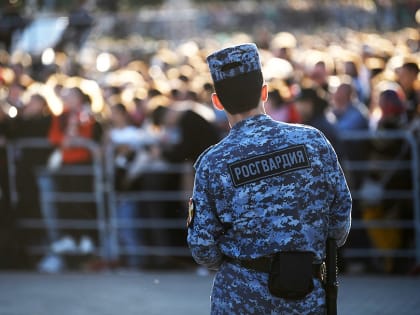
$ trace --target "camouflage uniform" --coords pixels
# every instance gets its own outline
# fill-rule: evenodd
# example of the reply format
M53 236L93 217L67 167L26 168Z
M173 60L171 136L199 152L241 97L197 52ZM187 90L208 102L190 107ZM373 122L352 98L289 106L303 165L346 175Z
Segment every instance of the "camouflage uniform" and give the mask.
M295 250L315 252L316 262L321 262L325 256L325 242L328 235L338 239L338 245L343 245L350 227L351 199L345 180L332 147L321 133L313 128L276 122L263 114L240 122L234 126L228 136L217 145L205 152L196 164L196 176L193 197L195 211L194 220L188 231L188 242L196 262L212 268L220 268L215 279L212 297L212 310L214 314L244 313L257 314L322 314L325 296L318 280L315 289L305 300L289 302L271 296L267 288L267 274L253 271L223 262L223 255L241 259L250 259L272 254L278 251ZM298 159L287 148L303 148L308 160L305 166L294 169ZM282 174L270 174L268 170L276 171L276 167ZM256 157L263 157L258 160L250 160ZM266 153L279 152L270 156ZM258 177L250 174L259 172ZM240 166L236 172L235 164ZM245 163L237 164L244 159ZM241 182L243 178L250 180Z
M314 280L315 288L305 299L294 301L275 297L270 294L267 286L268 274L251 270L224 261L224 256L239 259L252 259L283 251L312 251L315 255L315 263L320 263L325 257L325 243L328 236L335 238L340 247L345 241L350 228L351 197L335 152L322 133L312 127L276 122L266 115L258 115L238 122L221 142L204 152L195 164L196 173L191 208L195 213L189 226L187 240L195 261L211 269L218 269L213 286L211 304L213 314L323 314L325 307L325 293L319 280Z

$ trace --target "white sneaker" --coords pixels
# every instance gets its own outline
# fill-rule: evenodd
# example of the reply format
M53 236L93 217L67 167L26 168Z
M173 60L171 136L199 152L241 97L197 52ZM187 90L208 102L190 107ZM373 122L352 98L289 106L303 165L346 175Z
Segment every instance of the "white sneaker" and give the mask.
M65 268L65 266L64 261L62 257L54 254L49 254L43 258L38 264L37 268L39 272L45 273L54 274L62 272Z
M65 236L51 245L52 252L56 254L71 253L77 252L77 248L75 240L71 237L69 236Z
M87 236L82 236L82 238L80 240L78 248L80 253L85 254L85 255L90 254L94 252L95 248L94 244L91 238Z

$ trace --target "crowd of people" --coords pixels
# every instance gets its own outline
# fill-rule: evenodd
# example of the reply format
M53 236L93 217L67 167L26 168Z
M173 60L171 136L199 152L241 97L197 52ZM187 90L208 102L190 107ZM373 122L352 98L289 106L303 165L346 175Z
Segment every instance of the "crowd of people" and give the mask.
M341 136L353 130L407 130L416 133L420 115L420 83L419 76L420 32L413 28L382 35L347 30L331 34L274 33L236 34L222 39L209 37L178 43L160 41L153 44L153 51L126 50L117 52L89 51L90 58L56 51L50 63L42 63L41 59L22 52L10 54L5 50L0 51L0 142L2 146L1 159L1 209L3 222L12 222L15 217L39 217L45 220L47 230L44 241L57 249L62 245L90 250L90 237L79 231L70 238L58 230L53 221L58 216L56 208L40 207L39 196L40 191L59 187L67 191L77 188L92 189L92 183L82 179L74 182L66 178L56 182L35 172L35 166L46 166L50 171L66 165L86 165L92 162L91 152L84 146L90 141L105 147L110 144L114 146L115 186L118 191L141 191L179 188L180 179L171 175L151 176L143 171L153 165L177 163L193 163L204 149L220 140L230 130L224 113L213 109L211 102L212 86L205 58L208 52L226 45L244 42L256 42L260 47L263 72L269 88L269 97L265 107L267 114L278 121L311 125L321 130L331 142L342 160L411 160L411 155L404 140L344 141ZM353 214L354 219L413 219L413 200L392 199L357 200ZM412 175L408 170L391 173L376 170L367 172L348 172L347 176L352 190L370 191L374 185L387 189L412 189ZM350 233L349 246L370 246L384 249L413 248L413 231L369 229ZM52 145L47 151L23 148L16 157L18 202L11 202L6 151L7 144L22 138L41 138ZM120 242L127 247L138 247L149 237L130 227L120 231ZM117 204L117 216L122 220L138 218L140 204L125 199ZM45 271L60 269L63 265L59 255L52 255L50 250L38 266ZM375 262L375 268L388 272L397 271L399 267L393 259ZM166 216L168 206L148 204L150 214ZM142 264L137 255L129 256L125 264L135 267ZM74 212L74 207L63 216L69 218L84 218L87 214ZM185 217L185 212L178 210L178 217ZM168 242L171 237L167 235L162 242ZM109 158L102 150L103 160Z

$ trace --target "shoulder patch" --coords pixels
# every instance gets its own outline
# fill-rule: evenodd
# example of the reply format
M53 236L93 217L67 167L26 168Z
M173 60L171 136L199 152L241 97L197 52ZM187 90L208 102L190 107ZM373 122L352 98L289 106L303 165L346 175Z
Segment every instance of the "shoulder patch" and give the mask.
M188 211L187 224L188 229L193 223L195 212L195 207L194 200L191 198L190 197Z
M228 164L230 175L235 187L237 187L266 178L301 169L311 167L305 145L297 145L295 146L291 146L284 149L257 156L243 160L238 161Z

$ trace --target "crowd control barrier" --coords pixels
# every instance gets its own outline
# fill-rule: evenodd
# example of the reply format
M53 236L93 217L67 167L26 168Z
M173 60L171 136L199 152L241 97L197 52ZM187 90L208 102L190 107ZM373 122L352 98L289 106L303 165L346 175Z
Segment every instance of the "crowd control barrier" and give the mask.
M142 176L157 176L163 174L178 174L180 179L179 185L171 190L160 188L158 184L155 189L139 190L118 191L115 185L115 146L111 143L106 146L106 156L105 163L107 179L107 200L109 212L109 226L110 248L111 256L131 255L146 256L190 256L190 252L186 245L185 241L175 245L169 244L174 232L185 233L186 229L187 203L192 191L192 183L193 169L191 163L170 164L168 163L152 163L146 168L142 170ZM169 236L164 237L163 241L156 245L150 244L143 242L144 238L135 246L122 246L120 235L124 229L134 229L142 232L143 235L152 234L157 238L161 237L153 231L162 231L166 230ZM171 209L170 212L178 210L177 215L168 217L160 211L160 215L146 215L141 204L145 203L178 202L177 209ZM136 203L136 210L140 218L122 218L118 213L118 205L126 201Z
M193 169L191 163L150 165L143 170L144 174L154 175L173 173L183 178L184 182L175 190L148 190L118 191L114 184L115 172L115 148L111 143L101 147L91 141L84 144L92 153L92 163L88 165L68 166L52 171L42 167L36 167L35 175L38 179L44 176L75 176L90 175L93 179L93 190L89 192L65 192L41 190L40 195L41 208L53 202L93 202L96 206L96 220L59 219L56 223L59 228L87 229L93 228L98 230L99 238L97 254L105 258L113 258L126 255L149 256L191 256L186 243L176 246L169 244L150 245L146 243L133 247L121 246L120 235L122 230L132 228L140 230L146 234L155 231L171 231L182 234L186 232L187 203L192 191ZM402 257L413 258L420 264L420 192L419 145L415 136L410 131L356 132L347 132L342 137L343 142L383 140L400 140L406 144L411 158L408 160L403 158L390 160L349 160L344 158L341 162L345 172L362 172L386 170L409 171L411 175L411 190L387 190L382 197L385 200L407 199L411 202L412 219L408 220L397 219L373 220L352 219L352 230L359 229L379 228L383 229L394 228L414 230L413 246L406 248L378 249L370 247L367 243L366 248L344 248L342 254L344 258L359 257ZM23 139L7 143L8 168L11 204L15 207L24 196L19 195L17 179L18 162L22 154L30 154L31 149L41 148L48 149L52 146L44 139ZM125 201L144 202L178 202L178 215L169 217L163 216L142 217L135 219L121 219L118 215L118 204ZM21 218L18 225L23 229L44 229L46 224L44 219ZM363 201L363 195L360 190L352 189L353 200ZM40 254L48 250L45 246L39 246L31 249L31 253ZM137 211L142 212L141 206ZM21 153L24 148L27 152Z
M420 187L419 181L420 177L419 168L419 144L414 134L409 131L353 131L342 134L341 138L344 143L351 141L383 141L400 140L406 146L407 152L412 158L406 159L400 154L391 159L383 160L346 160L342 161L342 166L346 173L351 172L366 172L374 170L381 172L390 172L409 171L411 175L411 179L407 177L407 181L411 181L411 190L384 190L380 197L386 202L398 199L407 199L412 201L412 209L405 209L405 211L412 211L412 219L406 220L399 219L369 220L353 219L352 224L352 229L413 229L414 233L414 248L391 248L387 249L371 248L345 248L343 251L343 257L396 257L415 258L416 262L420 264ZM352 199L363 202L366 197L360 189L352 190Z
M20 195L18 179L24 181L32 175L35 180L33 189L38 189L39 196L40 216L26 218L17 213L19 229L46 229L50 222L59 230L63 229L82 230L86 229L97 230L98 236L97 245L94 251L101 256L106 256L106 234L107 226L104 193L104 176L100 151L100 146L91 140L82 141L76 145L87 149L91 152L91 163L83 165L63 165L53 170L46 166L48 158L53 151L51 144L45 139L37 138L26 138L13 141L7 144L10 196L12 209L19 211L26 210L18 206L27 196ZM61 219L60 208L56 209L58 218L47 218L42 216L46 209L59 203L61 204L84 203L94 204L95 218L90 220L69 218ZM74 187L74 191L58 191L55 179L59 176L69 178L81 176L92 178L92 191L78 191L78 187ZM17 175L21 167L26 167L19 162L25 158L30 160L35 150L45 150L44 161L32 164L30 168L24 169L27 174ZM32 254L46 254L50 249L49 244L39 245L32 246L27 250ZM26 202L25 206L31 206L31 202Z

